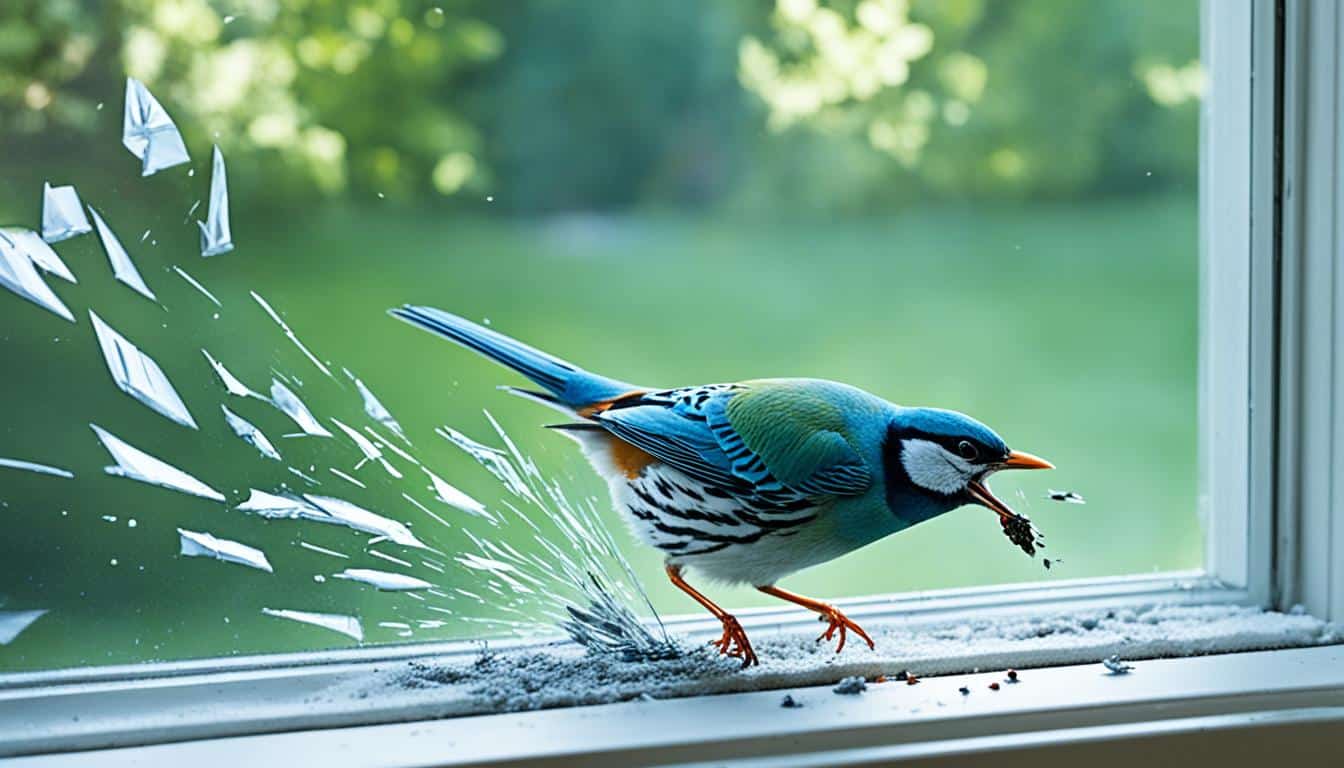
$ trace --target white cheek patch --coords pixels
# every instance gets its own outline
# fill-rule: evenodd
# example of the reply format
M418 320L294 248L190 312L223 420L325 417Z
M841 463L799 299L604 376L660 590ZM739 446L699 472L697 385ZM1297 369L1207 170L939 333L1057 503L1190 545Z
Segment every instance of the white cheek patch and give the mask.
M931 441L919 439L908 439L903 442L901 458L904 469L914 483L926 489L949 495L962 491L977 469L967 461Z

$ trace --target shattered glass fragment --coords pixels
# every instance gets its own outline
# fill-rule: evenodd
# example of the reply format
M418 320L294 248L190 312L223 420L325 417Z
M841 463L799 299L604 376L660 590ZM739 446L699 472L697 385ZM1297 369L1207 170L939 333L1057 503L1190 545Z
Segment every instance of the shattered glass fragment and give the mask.
M69 185L56 187L44 182L42 217L42 238L49 243L54 243L91 232L92 228L84 212L82 203L74 187Z
M78 282L74 275L60 258L54 249L35 232L24 228L11 227L0 229L0 233L8 237L11 242L27 255L36 267L49 274L74 284Z
M308 494L301 497L270 493L250 488L249 499L235 507L241 511L249 512L271 519L302 519L343 526L374 535L404 546L425 549L431 549L414 536L405 525L362 508L352 503L338 498Z
M201 251L203 258L218 255L232 251L234 247L231 237L226 171L222 153L216 144L213 149L212 162L212 172L207 220L203 222L197 221L201 231Z
M431 488L440 502L473 515L484 518L493 522L497 522L482 503L447 482L428 469L424 469L432 484Z
M322 627L343 634L357 641L362 642L364 636L362 626L358 618L340 614L332 614L308 612L284 609L263 608L262 612L266 615Z
M367 485L354 477L336 468L328 468L331 473L362 489L367 489Z
M291 418L304 434L319 437L332 437L332 433L320 424L303 402L299 399L297 395L278 379L273 378L270 390L270 400L274 406Z
M23 470L65 478L72 478L76 475L70 471L57 467L37 463L14 459L0 458L0 467Z
M368 550L367 554L371 555L406 568L413 567L411 563L407 561L384 553L376 550ZM382 539L370 540L371 544Z
M48 609L36 609L32 610L10 611L0 611L0 645L7 645L39 618L47 613Z
M274 570L262 550L238 542L219 538L204 532L196 532L178 528L180 539L180 555L190 557L208 557L227 562L244 565L271 573Z
M333 574L333 578L362 582L384 591L405 591L431 588L432 584L417 578L401 574L371 569L348 568L339 573Z
M287 470L307 483L314 486L320 486L321 482L309 475L293 467L288 467Z
M403 491L401 496L404 498L419 510L446 527L453 527L448 522L430 510L424 505Z
M162 106L141 82L133 78L127 78L123 125L123 145L142 162L142 176L149 176L160 170L188 162L190 158L177 127Z
M257 427L233 412L226 405L220 405L228 425L236 435L257 449L263 457L277 461L281 461L282 457L271 442Z
M199 428L178 394L156 362L104 322L97 314L90 310L89 314L110 374L119 388L153 410L181 425L195 429Z
M118 476L221 502L226 500L222 494L190 475L124 442L96 425L90 424L99 439L117 463L113 466L105 467L105 472L111 475Z
M299 545L303 548L316 552L343 559L349 559L349 556L339 552L321 547L310 543L300 541Z
M329 377L334 378L327 366L318 359L299 339L293 331L273 308L256 292L252 290L251 295L254 299L281 328L285 334L316 367Z
M363 401L363 406L367 416L390 430L409 446L410 444L401 426L382 403L362 381L346 368L345 373L353 382Z
M381 463L386 472L395 479L400 479L404 476L385 459L380 449L358 431L332 417L331 421L353 441L364 457L354 469L359 469L365 462L374 461Z
M0 232L0 284L7 288L19 296L71 322L75 322L74 316L67 307L42 278L29 255L5 235Z
M229 394L241 397L251 397L262 400L267 400L266 397L251 390L226 369L223 365L214 359L207 350L201 349L204 355Z
M222 307L222 305L216 297L198 281L180 268L175 265L171 268L189 284L205 296L218 307Z
M124 247L98 212L90 205L89 210L98 231L100 241L112 267L115 278L150 300L157 302L157 298L144 281Z

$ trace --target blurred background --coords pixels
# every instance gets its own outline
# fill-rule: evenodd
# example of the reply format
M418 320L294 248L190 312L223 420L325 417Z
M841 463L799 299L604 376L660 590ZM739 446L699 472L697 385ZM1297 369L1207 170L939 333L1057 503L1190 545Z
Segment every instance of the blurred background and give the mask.
M225 397L199 350L204 347L256 390L281 371L319 417L363 424L358 395L339 369L349 367L392 409L426 465L494 508L504 496L498 483L432 431L444 423L492 443L485 408L576 497L595 496L661 613L690 613L697 608L662 579L660 557L631 540L571 443L543 429L555 414L495 392L512 374L386 317L386 308L406 302L439 305L616 378L664 387L774 375L842 379L899 403L965 410L1059 470L994 480L996 491L1038 522L1060 562L1048 572L1010 545L985 509L964 509L785 581L788 588L820 598L1200 567L1202 533L1194 512L1198 109L1203 86L1196 1L821 0L644 2L424 0L9 0L0 10L0 224L39 228L42 183L71 184L108 219L160 300L159 307L114 282L94 235L57 245L80 284L51 283L80 319L74 326L9 293L0 293L0 456L57 464L76 472L72 481L0 468L0 611L45 608L51 611L0 652L0 671L316 648L349 643L342 636L261 615L262 606L361 615L369 643L487 635L492 606L456 598L444 626L422 630L423 601L319 577L344 567L388 567L360 553L364 537L346 529L250 517L225 506L108 476L90 421L212 484L237 504L252 486L339 495L400 520L448 556L466 547L473 520L440 505L441 525L405 501L404 492L430 503L421 475L397 483L373 466L360 470L361 490L326 471L352 471L359 456L345 439L280 439L293 425L260 401L228 402L275 441L286 462L268 462L228 431L218 407ZM112 386L86 316L89 307L160 362L201 425L199 433L170 424ZM125 76L143 79L181 128L193 161L146 178L120 141ZM192 206L207 194L211 143L228 159L235 252L202 260ZM208 531L265 549L275 574L177 555L177 527ZM328 380L287 341L247 293L258 291L338 375ZM414 575L471 592L480 575L453 567ZM730 607L773 604L750 589L707 588ZM169 270L178 265L220 297L219 309ZM1081 492L1085 507L1046 501L1049 487ZM300 540L352 554L342 562L297 546ZM531 532L489 532L528 548ZM286 464L323 483L308 488Z

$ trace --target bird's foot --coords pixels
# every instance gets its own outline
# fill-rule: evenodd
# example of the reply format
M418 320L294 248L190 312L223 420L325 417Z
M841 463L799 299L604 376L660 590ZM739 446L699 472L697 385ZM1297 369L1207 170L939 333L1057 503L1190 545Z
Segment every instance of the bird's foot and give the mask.
M736 618L730 615L725 615L720 618L723 626L723 633L720 639L709 644L716 646L722 655L743 659L743 668L760 664L752 648L746 633Z
M840 653L845 645L847 637L847 630L852 630L866 642L871 649L875 649L875 643L860 626L833 606L823 605L819 610L819 620L828 622L828 628L817 638L817 642L833 640L838 630L839 638L835 653Z

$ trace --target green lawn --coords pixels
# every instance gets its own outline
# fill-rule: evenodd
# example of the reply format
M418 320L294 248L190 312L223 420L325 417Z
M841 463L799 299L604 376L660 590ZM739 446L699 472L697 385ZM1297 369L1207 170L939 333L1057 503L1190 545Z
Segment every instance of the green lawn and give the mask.
M261 616L262 606L361 614L371 643L400 640L377 622L429 618L420 602L348 582L313 580L346 566L386 567L388 563L359 554L362 536L341 528L249 517L220 505L101 474L107 458L86 424L94 422L241 500L249 486L269 489L295 478L229 434L218 408L224 397L199 351L203 346L255 388L264 388L273 369L301 378L300 394L318 415L362 425L358 397L338 368L358 373L405 425L419 457L466 491L492 503L502 495L492 479L432 432L441 423L489 438L482 408L495 413L517 441L580 496L606 493L566 440L541 428L556 415L494 391L516 377L452 345L393 321L383 311L404 302L432 304L472 317L595 370L634 382L666 386L768 376L812 376L845 380L903 404L929 404L966 411L995 427L1011 444L1055 461L1058 471L995 478L996 491L1034 517L1062 565L1047 572L1004 539L992 514L969 507L786 581L788 588L821 597L1191 568L1201 563L1201 532L1195 516L1196 239L1193 201L1164 199L1019 208L918 210L880 219L748 221L649 214L523 222L365 209L327 210L267 227L238 219L236 252L202 261L183 210L146 217L137 201L81 187L106 214L164 304L162 310L114 281L94 237L59 245L81 284L52 283L80 318L74 326L0 291L0 353L5 357L0 455L59 464L78 474L73 482L1 469L0 609L47 607L52 612L0 652L0 670L328 647L342 637ZM326 472L327 465L350 471L358 456L345 440L281 440L289 422L262 402L234 400L228 405L269 433L289 462L321 477L322 489L412 523L418 534L446 553L462 549L471 520L442 507L454 528L441 527L401 499L402 490L428 502L421 476L396 483L371 466L357 473L370 487L362 492ZM201 424L199 434L173 425L115 389L101 361L85 311L89 308L158 359ZM178 526L241 540L267 550L276 574L176 555ZM618 532L661 612L688 613L696 607L663 581L658 557ZM340 384L324 379L250 299L249 289L262 294L321 358L332 362ZM458 599L459 618L417 640L463 637L479 630L464 618L488 611ZM731 607L770 604L753 590L707 588ZM167 269L175 262L222 299L219 311ZM441 576L417 567L416 575L469 589L480 580L458 567ZM1046 487L1074 488L1089 499L1085 507L1043 501ZM298 547L300 539L355 555L342 562ZM37 206L8 206L6 221L34 221Z

